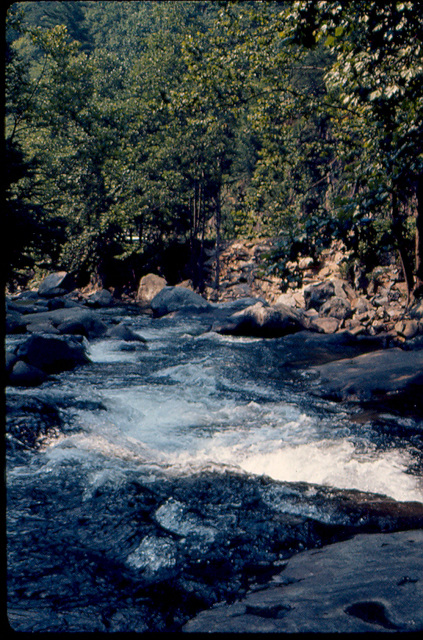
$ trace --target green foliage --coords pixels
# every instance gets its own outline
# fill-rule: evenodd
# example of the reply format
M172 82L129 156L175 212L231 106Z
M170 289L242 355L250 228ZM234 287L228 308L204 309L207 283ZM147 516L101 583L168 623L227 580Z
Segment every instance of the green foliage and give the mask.
M396 247L405 265L411 253L411 232L416 229L413 216L418 183L423 175L422 6L421 1L384 3L356 0L346 3L303 0L296 2L18 2L9 10L6 49L6 136L10 160L7 192L8 214L12 230L25 223L27 233L11 238L10 271L44 261L72 270L86 280L91 274L112 285L116 273L138 274L150 254L164 252L176 244L192 247L191 276L201 289L205 242L232 235L277 237L280 246L269 259L269 268L289 281L288 263L305 254L316 258L333 237L339 237L368 268Z
M409 288L413 283L413 269L409 261L410 252L406 226L423 174L423 103L422 96L423 66L423 5L420 1L381 3L354 0L344 5L327 2L315 3L310 1L297 3L292 16L297 40L311 46L322 40L336 56L325 76L327 91L327 107L331 117L331 129L340 163L338 179L340 185L338 202L341 214L355 224L355 232L359 235L360 226L367 218L369 234L378 227L377 219L390 217L391 223L390 231L378 237L379 245L389 236L391 246L395 246L400 254Z

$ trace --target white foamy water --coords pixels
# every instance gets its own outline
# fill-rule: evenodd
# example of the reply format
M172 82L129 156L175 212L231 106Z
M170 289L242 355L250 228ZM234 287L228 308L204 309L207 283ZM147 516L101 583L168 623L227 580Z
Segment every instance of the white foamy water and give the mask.
M349 433L349 424L340 408L323 415L303 410L294 402L279 401L274 391L261 382L223 365L218 350L219 343L234 340L218 336L216 340L216 353L194 353L191 357L161 368L152 368L148 381L139 380L122 387L108 379L106 386L95 385L95 394L107 407L107 411L81 411L78 418L82 431L52 441L46 452L51 464L73 456L100 456L111 462L119 460L144 465L154 465L175 473L185 473L210 468L229 468L255 475L265 475L280 481L303 482L384 494L399 500L415 500L423 502L422 479L408 473L413 458L407 449L384 449ZM140 331L140 335L148 334L150 350L147 354L119 350L119 341L100 341L91 347L91 358L98 363L135 363L137 358L152 358L151 351L162 348L169 336L169 331L150 330ZM257 394L257 400L251 400L252 391Z

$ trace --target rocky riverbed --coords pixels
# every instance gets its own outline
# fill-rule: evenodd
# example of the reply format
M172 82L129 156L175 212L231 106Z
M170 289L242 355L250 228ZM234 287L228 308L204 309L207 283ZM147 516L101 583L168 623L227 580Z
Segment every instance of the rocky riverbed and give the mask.
M341 330L321 332L301 308L247 296L216 304L183 287L168 287L154 277L156 289L143 283L143 299L129 305L113 299L109 291L100 291L87 298L71 288L65 274L56 274L39 289L7 299L7 391L6 396L8 587L8 619L15 631L127 631L245 631L421 631L422 570L420 549L423 520L422 459L422 352L419 333L403 339L398 333Z

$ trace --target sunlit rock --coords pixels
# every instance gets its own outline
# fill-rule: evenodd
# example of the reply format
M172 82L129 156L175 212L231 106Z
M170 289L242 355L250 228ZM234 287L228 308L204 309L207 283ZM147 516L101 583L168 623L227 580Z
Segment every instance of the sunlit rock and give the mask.
M339 328L341 323L337 318L331 317L327 317L315 316L310 319L309 328L312 330L322 333L330 334L336 332Z
M352 316L352 312L351 305L348 299L337 296L333 296L322 305L318 313L323 316L327 316L335 318L341 321L349 318Z
M213 330L221 334L240 335L269 338L280 337L303 330L305 325L300 311L282 304L279 304L272 307L259 302L241 311L235 313L226 321L214 324Z
M140 280L136 298L137 302L143 302L147 303L151 302L154 297L167 285L166 279L153 273L143 276Z

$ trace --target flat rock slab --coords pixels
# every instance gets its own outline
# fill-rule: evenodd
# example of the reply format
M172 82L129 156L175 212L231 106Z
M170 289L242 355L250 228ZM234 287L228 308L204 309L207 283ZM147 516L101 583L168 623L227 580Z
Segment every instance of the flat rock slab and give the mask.
M423 630L423 530L379 534L360 534L347 541L300 553L289 560L286 567L271 584L260 590L249 593L244 599L231 605L221 604L199 614L184 626L183 631L188 632L288 633L307 632L330 633L403 631L414 632Z
M407 351L397 348L369 352L350 359L342 359L319 366L311 369L319 375L319 384L324 395L341 400L368 400L390 394L396 394L413 388L417 391L423 387L423 350Z

